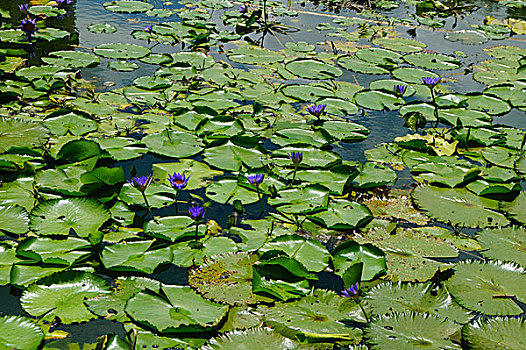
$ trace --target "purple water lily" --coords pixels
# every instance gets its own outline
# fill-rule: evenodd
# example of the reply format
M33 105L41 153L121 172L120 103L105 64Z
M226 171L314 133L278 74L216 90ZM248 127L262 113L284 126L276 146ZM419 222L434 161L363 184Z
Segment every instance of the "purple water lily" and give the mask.
M303 156L302 152L293 152L289 153L289 158L292 162L295 167L298 167L302 161L303 157Z
M258 186L263 182L264 178L264 174L255 174L251 175L248 175L246 176L249 182L253 185L257 187Z
M206 212L206 209L205 209L201 206L197 204L195 204L189 208L189 211L190 215L194 221L199 221L203 220Z
M73 0L55 0L59 8L62 8L73 3L75 1Z
M245 5L241 5L239 9L239 12L242 13L247 13L248 11L248 7Z
M36 25L36 19L26 19L21 21L21 25L20 27L25 33L27 38L29 39L38 29Z
M307 108L307 111L318 118L322 115L324 111L327 106L327 104L321 104L319 105L313 105Z
M20 11L24 14L27 14L29 10L30 6L30 4L28 3L26 4L20 4L19 7Z
M398 97L402 97L405 93L407 88L407 86L403 85L395 85L394 88L394 92Z
M150 176L138 176L131 178L133 179L128 180L128 183L138 190L143 194L150 185L152 181L152 175L148 175Z
M347 289L342 291L342 296L349 298L351 298L357 295L359 291L359 285L357 281L356 283Z
M430 88L433 88L439 83L440 79L439 77L425 77L420 80L422 83Z
M153 26L151 25L149 25L145 27L144 26L143 31L149 34L153 33L152 32L152 30Z
M173 174L168 176L168 180L172 187L173 187L177 190L180 190L184 188L187 184L190 177L186 177L184 174L174 173Z

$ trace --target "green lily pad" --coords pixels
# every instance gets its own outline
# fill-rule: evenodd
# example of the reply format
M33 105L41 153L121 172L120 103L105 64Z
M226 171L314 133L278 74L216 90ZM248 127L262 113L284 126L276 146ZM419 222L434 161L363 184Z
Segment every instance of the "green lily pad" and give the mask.
M97 34L104 33L113 33L117 31L116 27L110 24L106 23L96 23L87 27L88 30L93 33L99 33Z
M466 342L471 350L496 350L500 349L513 350L519 350L526 347L526 322L519 318L493 318L495 319L478 320L471 324L465 326L462 330L462 337Z
M275 206L277 210L286 213L293 213L297 214L308 213L327 208L329 193L323 187L317 186L306 186L308 187L287 189L279 191L279 197L267 199L269 204Z
M438 79L439 75L433 72L432 72L417 68L406 67L402 67L396 69L392 71L392 75L396 78L401 80L407 83L416 84L421 84L421 79L427 77L433 77Z
M524 274L524 269L512 264L505 264L498 262L490 263L486 263L478 261L464 261L457 264L455 268L455 275L445 282L449 291L460 305L470 310L483 313L487 315L517 315L523 312L521 308L516 304L514 300L522 302L526 301L526 292L522 286L526 284L526 274Z
M420 67L428 69L437 70L451 70L459 68L461 64L461 62L453 57L442 54L434 53L413 53L403 56L403 59L408 63Z
M285 67L288 71L295 75L308 79L320 80L327 79L332 79L340 76L344 73L340 69L333 65L318 60L312 59L299 59L287 63Z
M516 220L521 223L526 223L526 194L522 191L513 201L508 203L504 201L501 205L501 207Z
M151 220L146 223L144 227L144 233L153 237L171 241L173 242L188 237L194 237L195 233L194 224L193 226L194 220L187 216L166 216L155 220Z
M3 153L14 147L26 147L35 148L44 145L48 139L48 130L39 123L14 118L10 119L6 118L0 118L0 152Z
M96 296L100 294L110 293L110 289L105 280L94 274L83 272L72 271L60 274L56 274L41 280L35 284L30 285L22 294L20 301L23 309L32 316L39 317L47 321L53 321L56 316L65 324L88 321L96 317L86 307L83 302L87 298Z
M363 60L359 58L354 55L349 55L347 56L343 56L338 59L338 64L343 68L352 71L365 74L388 74L389 70L385 68L380 65Z
M498 202L478 196L464 189L446 189L430 186L424 186L416 188L413 194L413 198L417 205L423 209L428 216L443 222L471 227L481 227L505 225L509 222L503 215L496 211L498 208Z
M253 265L258 260L256 255L250 255L246 253L237 253L233 254L226 254L215 256L208 262L189 272L189 285L198 290L200 294L207 298L217 302L225 303L231 305L241 305L254 304L257 300L256 295L252 293L252 285Z
M21 316L8 315L0 317L0 343L4 349L16 349L23 344L25 350L37 350L44 338L44 333L40 327L34 323L29 318Z
M140 146L142 145L133 139L129 138L119 137L110 137L112 138L96 139L97 143L100 145L101 149L109 153L114 160L120 161L134 159L139 157L148 152L146 148Z
M69 235L71 230L81 237L86 237L91 233L96 232L104 222L110 218L109 212L101 205L97 202L89 199L73 198L68 199L59 199L42 202L32 210L30 217L31 223L30 222L31 229L41 235Z
M259 254L265 254L265 252L270 252L281 251L287 256L296 260L302 264L309 271L319 272L325 268L329 262L330 255L325 247L320 243L314 240L305 238L295 235L282 235L267 243L259 249Z
M146 189L145 194L147 198L149 204L151 208L160 208L168 206L174 203L173 193L173 189L163 185L152 184ZM122 188L118 198L123 201L130 205L142 206L146 206L144 199L140 191L134 187L127 183L122 187Z
M131 322L124 310L127 301L141 291L147 289L152 291L158 293L160 289L160 282L152 279L141 277L133 276L131 277L119 277L114 282L114 287L111 294L106 293L86 299L85 303L91 312L106 319L122 322Z
M457 256L458 252L451 244L440 238L421 232L410 230L397 230L396 234L391 234L390 231L373 221L365 238L357 237L354 239L361 244L370 243L380 248L386 253L387 273L392 281L425 281L431 278L438 271L448 270L453 265L436 261L428 258L452 258Z
M276 331L287 337L305 342L322 342L345 341L355 343L360 342L361 332L359 329L348 327L341 321L346 320L352 320L359 321L363 320L363 315L357 304L330 291L320 290L313 290L310 294L297 301L286 303L279 303L275 306L264 311L265 324L269 325Z
M37 5L35 6L30 6L29 9L28 13L32 14L33 15L42 15L46 17L50 17L50 18L59 16L60 15L64 15L66 14L66 10L57 7L42 5Z
M389 316L382 316L374 320L366 331L367 342L374 350L385 350L394 348L404 350L414 349L418 347L424 347L431 350L461 350L460 345L452 342L455 334L460 331L460 327L456 324L444 318L428 314L412 313L402 313Z
M478 233L478 240L483 249L480 254L490 259L513 262L525 267L526 267L526 232L523 228L517 227L507 227L490 230L484 230Z
M372 219L372 215L367 207L357 203L344 200L335 200L330 202L326 210L306 216L311 220L320 224L330 229L344 230L347 229L354 229L362 226Z
M26 259L26 262L50 264L70 266L76 262L91 255L91 245L87 240L72 237L68 237L60 240L43 237L30 237L21 242L17 248L17 256Z
M26 233L29 229L29 220L27 212L25 209L17 205L12 206L8 206L0 205L0 231L2 231L17 234L22 234Z
M48 64L58 66L72 68L77 68L92 67L97 65L101 61L98 57L92 54L76 51L57 51L55 52L51 52L48 57L42 57L42 61Z
M108 62L108 68L109 68L116 71L123 72L131 72L139 68L139 65L133 62L125 61L110 61L112 62Z
M101 254L101 261L107 269L117 271L124 271L143 272L151 274L161 264L171 262L171 252L169 247L149 250L153 243L153 241L138 241L136 242L126 242L126 244L118 244L105 246Z
M203 154L205 162L219 169L225 170L236 171L240 169L244 165L249 168L259 168L263 166L267 163L267 158L256 146L257 144L253 143L252 140L241 140L238 143L236 139L228 141L223 145L206 149Z
M477 30L461 30L459 31L446 33L445 37L446 39L453 42L459 41L465 45L479 45L484 43L488 41L488 37L484 33L483 31Z
M115 1L107 2L103 3L104 8L109 11L113 12L122 13L143 13L154 8L153 4L137 1L128 0L124 1Z
M237 200L240 200L243 205L254 203L259 200L258 193L252 190L248 189L240 184L237 179L232 179L224 178L213 183L207 187L206 192L207 197L217 202L224 204L228 204L232 203Z
M165 130L165 132L148 135L141 140L147 147L153 153L176 158L184 158L192 156L202 151L202 144L199 138L191 134L183 132Z
M125 311L134 321L148 326L159 332L163 332L176 333L181 332L186 333L207 330L211 330L217 327L228 311L228 306L225 306L211 302L203 298L187 286L169 285L165 285L161 287L165 297L156 294L144 292L139 293L128 301Z
M299 345L292 344L291 340L283 336L277 332L269 328L261 328L257 327L242 331L235 331L229 332L211 340L200 349L205 350L267 350L271 348L274 349L287 349L294 350L299 348Z
M84 135L90 132L97 130L97 123L94 121L72 112L46 119L43 124L52 134L61 136L68 134L79 136Z
M380 316L396 313L408 312L424 314L432 314L440 317L444 317L451 321L462 324L467 323L473 316L466 310L458 306L445 288L436 286L432 283L418 284L399 284L386 283L377 286L370 290L364 299L371 310L373 314Z
M385 260L385 255L382 250L370 244L361 245L352 240L348 240L339 245L332 251L334 268L335 273L343 278L346 274L348 270L357 264L362 264L361 272L356 281L369 281L380 275L385 274L387 268Z
M355 102L360 106L368 109L375 110L392 110L397 109L400 105L404 103L403 99L392 94L380 91L374 90L365 91L359 92L355 95Z
M314 148L305 148L288 146L277 150L272 153L274 163L279 166L292 167L292 163L288 156L292 152L301 152L303 155L303 159L299 169L303 167L328 167L340 162L341 158L335 153ZM287 178L292 179L292 170Z
M283 61L285 58L282 53L274 51L269 50L255 46L250 46L243 48L233 49L228 52L228 57L231 61L239 63L255 65L266 65Z
M381 38L376 38L371 41L376 45L379 45L391 50L401 52L407 53L418 52L422 51L427 45L421 42L412 39L396 37L387 37L383 38L379 37Z
M149 49L145 47L133 44L121 43L110 43L106 44L102 44L93 49L94 53L98 55L106 58L123 59L134 59L143 57L150 53Z
M378 164L372 163L366 163L358 169L359 173L352 181L352 186L355 188L363 189L386 185L391 184L396 180L397 176L396 172L392 169Z

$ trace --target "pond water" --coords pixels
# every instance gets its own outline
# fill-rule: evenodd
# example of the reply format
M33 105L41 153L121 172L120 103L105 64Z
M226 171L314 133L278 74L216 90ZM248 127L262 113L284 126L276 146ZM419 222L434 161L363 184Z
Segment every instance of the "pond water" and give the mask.
M32 0L28 9L19 8L26 1L0 1L0 233L0 349L333 349L411 349L418 345L433 349L483 349L492 340L497 348L520 349L526 348L526 247L526 197L524 193L526 122L526 3L522 1L468 1L382 0L369 10L362 1L253 1L244 3L225 0L177 1ZM34 18L38 29L25 22Z

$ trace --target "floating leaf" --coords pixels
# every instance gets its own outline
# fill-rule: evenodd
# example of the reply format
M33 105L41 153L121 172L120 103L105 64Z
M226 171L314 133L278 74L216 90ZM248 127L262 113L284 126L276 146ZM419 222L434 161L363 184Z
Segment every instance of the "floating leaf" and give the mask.
M289 62L285 66L285 68L292 73L298 76L308 79L313 79L317 80L326 79L330 79L338 77L342 75L342 71L338 68L322 61L311 59L300 59Z
M228 311L228 307L208 301L200 296L189 287L185 286L169 285L163 285L162 290L166 298L159 295L146 292L141 292L129 300L126 306L126 313L136 322L142 323L160 332L178 333L199 332L204 330L216 328Z
M20 316L9 315L0 317L0 344L6 349L18 349L22 344L25 350L36 350L40 345L44 337L44 333L41 328L34 323L29 318Z
M14 147L28 147L35 148L43 145L47 142L48 136L48 130L39 123L17 119L0 118L0 152L3 153Z
M447 189L430 186L424 186L416 188L413 194L413 198L417 205L420 207L431 217L438 220L455 225L462 225L470 227L480 227L505 225L509 222L503 215L496 211L498 207L498 202L478 196L464 189Z
M20 301L23 309L32 316L42 317L43 320L53 321L56 316L65 324L87 321L92 319L96 316L89 312L83 303L86 298L93 297L100 294L109 293L109 287L103 278L90 273L72 271L54 275L41 280L36 284L30 285L22 294Z
M366 331L367 343L370 344L372 349L385 350L394 348L401 349L413 349L417 347L424 347L431 350L460 350L461 346L451 341L455 338L455 333L459 332L460 330L458 325L444 318L428 314L410 313L403 313L390 316L381 316L374 321Z
M50 57L42 57L42 61L48 64L65 67L72 68L77 68L92 67L97 65L101 61L97 56L87 53L75 51L57 51L49 53Z
M330 202L326 210L307 216L310 220L317 222L330 229L354 229L362 226L372 219L372 215L367 207L357 203L344 200L335 200Z
M150 53L150 50L147 48L133 44L121 43L110 43L106 44L101 44L92 50L98 55L106 58L123 59L131 59L140 58L145 56ZM139 4L148 4L142 2ZM125 2L130 2L128 1L122 1Z
M218 302L226 303L230 305L239 305L254 304L258 298L252 292L252 287L253 265L258 260L256 255L252 255L245 253L238 253L234 254L227 254L215 256L209 261L195 269L191 270L189 274L189 285L199 291L199 293L208 299Z
M385 283L375 287L368 292L364 300L371 309L373 314L384 316L395 313L410 312L424 314L432 314L440 317L444 317L451 321L463 324L469 321L473 317L467 311L458 306L445 288L436 286L430 283L422 284L399 284Z
M245 331L233 331L212 339L200 349L205 350L257 350L280 349L288 349L293 350L298 348L291 344L291 340L269 328L253 328Z
M101 260L105 267L108 269L116 271L127 271L151 273L161 264L171 262L171 252L169 247L149 250L153 243L153 241L138 241L136 242L126 242L126 244L118 244L105 246L101 254Z
M478 320L471 324L465 326L462 330L462 337L467 343L470 349L477 350L495 350L499 349L516 350L524 349L526 346L526 323L521 318L493 318L495 319Z
M523 228L517 227L508 227L490 230L484 230L478 233L478 239L483 249L480 254L490 259L513 262L519 264L523 267L526 267L526 232Z
M108 211L99 203L92 200L76 198L59 199L42 202L32 210L30 217L31 222L30 224L31 228L41 235L69 235L71 230L81 237L86 237L91 233L95 233L103 223L110 218Z
M123 13L141 13L145 12L154 8L153 4L137 1L128 0L124 1L114 1L102 3L105 9L112 12Z

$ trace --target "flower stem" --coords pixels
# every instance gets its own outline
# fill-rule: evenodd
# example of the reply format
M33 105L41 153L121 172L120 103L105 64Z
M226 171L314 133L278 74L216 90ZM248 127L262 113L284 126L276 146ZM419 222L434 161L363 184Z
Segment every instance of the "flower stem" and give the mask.
M149 212L151 211L149 203L146 196L145 191L142 191L141 193L143 198L148 211Z
M435 128L437 127L439 122L438 111L438 104L437 106L434 90L434 88L430 87L431 96L433 101L434 111L434 115L436 119L435 124Z
M357 301L357 303L362 311L366 320L367 323L371 322L370 321L367 314L360 301Z
M291 185L293 185L295 181L297 169L299 167L295 166L294 169L293 176L292 180Z
M179 190L176 190L175 193L175 197L174 201L175 205L175 213L178 214L178 202L177 197L178 199L178 194Z
M260 191L259 192L259 188L257 185L256 188L258 197L258 201L260 204L261 211L260 212L259 218L261 218L263 216L264 212L264 208Z
M196 226L195 237L196 242L199 240L198 235L198 230L199 224L200 223L196 222Z

